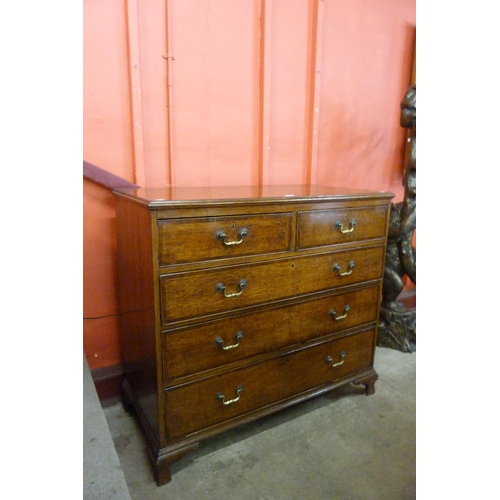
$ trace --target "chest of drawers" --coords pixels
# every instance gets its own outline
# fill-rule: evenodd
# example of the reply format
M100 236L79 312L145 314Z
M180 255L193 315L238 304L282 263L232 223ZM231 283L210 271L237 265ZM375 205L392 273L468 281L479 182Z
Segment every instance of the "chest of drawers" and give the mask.
M349 383L364 384L367 394L373 393L377 375L373 367L386 245L391 193L358 191L318 186L136 189L114 191L117 219L120 312L125 380L123 385L125 405L135 410L146 438L158 486L170 481L170 464L196 448L202 439Z

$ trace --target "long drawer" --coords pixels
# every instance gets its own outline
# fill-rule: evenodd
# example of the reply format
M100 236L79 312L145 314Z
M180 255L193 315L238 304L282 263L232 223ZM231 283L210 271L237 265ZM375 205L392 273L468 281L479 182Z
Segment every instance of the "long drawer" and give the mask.
M360 333L293 352L264 362L185 386L165 391L167 421L166 427L168 438L175 438L196 432L259 408L287 399L355 373L371 366L375 331L371 329Z
M158 220L159 250L159 267L175 264L266 253L273 253L291 250L292 213L269 214L240 216L172 219Z
M298 239L297 248L302 249L371 239L385 237L386 231L387 208L383 206L378 207L352 208L325 210L303 211L298 213Z
M379 284L367 288L292 305L250 314L246 314L163 333L163 357L164 383L181 376L197 373L256 355L272 351L374 321L377 319L377 299L379 291Z
M366 280L377 279L382 276L384 247L380 245L366 248L285 259L250 265L232 266L207 270L164 275L160 276L161 324L166 326L169 322L217 313L291 297L330 289L335 287L362 282Z

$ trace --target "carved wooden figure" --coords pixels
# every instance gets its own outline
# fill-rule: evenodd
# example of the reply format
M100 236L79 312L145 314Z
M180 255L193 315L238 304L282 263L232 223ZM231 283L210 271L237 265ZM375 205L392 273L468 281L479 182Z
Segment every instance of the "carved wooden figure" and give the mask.
M384 278L379 330L377 345L394 348L406 352L414 352L416 348L416 309L407 309L402 303L397 300L404 288L404 277L407 276L416 286L416 250L412 244L414 232L416 225L416 85L412 85L407 91L401 103L400 125L408 130L409 147L405 169L403 183L405 189L403 202L391 205L390 221Z

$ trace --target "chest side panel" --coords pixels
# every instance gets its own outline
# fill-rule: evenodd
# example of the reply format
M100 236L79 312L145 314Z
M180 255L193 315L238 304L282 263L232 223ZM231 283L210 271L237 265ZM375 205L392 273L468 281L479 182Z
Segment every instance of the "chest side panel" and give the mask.
M149 431L157 442L161 442L164 431L160 398L158 390L158 378L161 374L161 365L158 361L159 348L158 346L156 304L156 279L154 269L154 247L151 215L150 211L120 198L116 198L115 202L117 218L118 272L120 315L120 330L122 338L122 358L127 381L133 393Z

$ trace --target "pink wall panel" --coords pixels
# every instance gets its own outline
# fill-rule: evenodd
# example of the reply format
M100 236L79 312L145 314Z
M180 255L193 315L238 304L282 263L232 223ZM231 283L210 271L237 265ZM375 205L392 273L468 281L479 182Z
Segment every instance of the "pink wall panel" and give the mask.
M259 105L259 2L244 0L196 0L188 2L181 0L171 0L172 54L175 59L172 64L173 156L174 179L177 185L209 185L252 184L257 182L259 152L258 143Z
M123 178L134 180L134 165L128 67L127 30L125 3L112 0L86 0L84 4L83 79L83 141L84 159ZM83 187L84 213L83 232L83 344L90 368L117 365L120 361L118 322L115 315L119 312L116 283L116 235L114 201L108 190L84 180Z
M272 4L272 29L270 42L271 47L270 102L270 147L269 184L299 184L304 182L307 162L308 106L309 89L307 72L310 55L308 49L310 33L309 27L310 3L299 0L275 0Z
M402 2L398 0L352 0L348 2L325 2L321 83L318 173L318 182L344 186L391 190L401 198L403 190L401 184L401 167L405 133L399 124L400 102L411 81L415 18L415 5L413 1Z
M113 196L107 190L84 179L83 186L84 204L83 244L84 248L83 259L83 318L83 341L90 368L112 365L120 362L118 322L116 317L119 312L117 289L116 262L116 219Z
M161 186L168 185L170 177L168 148L169 144L168 97L167 76L167 44L167 23L166 4L165 0L129 0L129 3L137 2L138 41L131 37L129 43L138 44L140 72L140 96L138 100L142 110L142 129L144 164L144 186Z
M83 18L84 25L83 54L83 85L84 89L83 100L83 139L84 159L129 180L133 178L133 151L132 147L128 68L127 57L127 38L126 15L123 2L112 0L85 0Z

